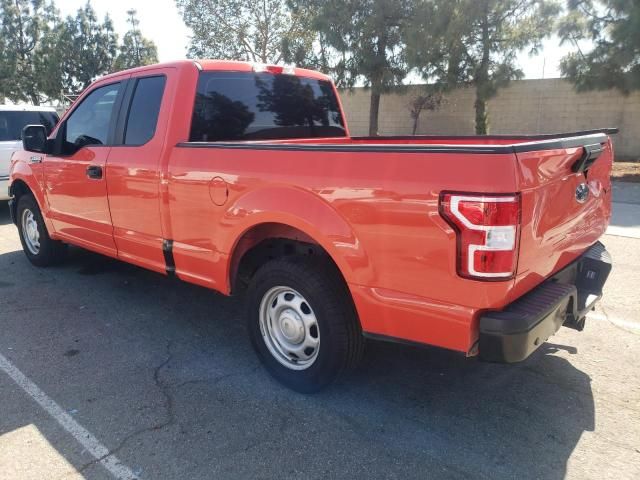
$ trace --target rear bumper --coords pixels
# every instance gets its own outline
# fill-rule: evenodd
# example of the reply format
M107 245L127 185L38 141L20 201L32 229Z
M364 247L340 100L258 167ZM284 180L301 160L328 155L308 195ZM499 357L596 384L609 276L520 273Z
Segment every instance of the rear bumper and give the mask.
M534 289L500 311L485 312L480 319L479 358L487 361L512 363L524 360L538 348L563 325L579 330L584 328L585 317L602 295L602 289L611 270L611 258L603 245L598 242L572 263Z

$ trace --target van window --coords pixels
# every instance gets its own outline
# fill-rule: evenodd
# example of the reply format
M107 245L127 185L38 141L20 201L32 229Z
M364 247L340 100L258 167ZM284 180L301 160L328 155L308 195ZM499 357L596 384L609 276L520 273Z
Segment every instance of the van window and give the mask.
M316 137L343 137L347 134L332 84L326 81L283 74L236 72L202 72L199 79L190 134L190 141L200 142L250 140L307 138Z
M128 115L126 126L124 143L127 145L143 145L153 138L156 127L166 80L165 76L157 76L153 77L141 78L137 82Z
M2 110L0 113L0 141L16 141L21 140L22 129L27 125L43 125L49 135L59 120L56 112L40 111L12 111Z

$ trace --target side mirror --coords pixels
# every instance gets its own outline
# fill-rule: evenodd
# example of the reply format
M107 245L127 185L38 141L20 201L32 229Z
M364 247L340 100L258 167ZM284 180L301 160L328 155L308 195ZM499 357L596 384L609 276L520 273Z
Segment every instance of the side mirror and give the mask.
M49 144L45 127L42 125L26 125L22 131L22 135L23 149L30 152L49 154L48 150Z

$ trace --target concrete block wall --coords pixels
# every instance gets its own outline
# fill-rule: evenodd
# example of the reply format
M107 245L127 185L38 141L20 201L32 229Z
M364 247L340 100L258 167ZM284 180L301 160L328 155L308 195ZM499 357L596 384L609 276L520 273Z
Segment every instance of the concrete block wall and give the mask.
M490 132L494 134L538 134L567 132L606 127L618 127L621 132L613 138L617 160L640 160L640 92L635 92L627 96L612 90L577 93L569 82L562 79L518 80L500 91L489 103ZM474 88L462 87L447 94L446 103L437 112L424 112L421 116L417 134L450 135L474 135ZM422 92L423 86L410 86L401 93L391 93L383 95L380 108L379 131L381 135L411 135L412 125L408 105L412 97ZM367 135L370 95L368 90L360 88L340 92L352 135Z

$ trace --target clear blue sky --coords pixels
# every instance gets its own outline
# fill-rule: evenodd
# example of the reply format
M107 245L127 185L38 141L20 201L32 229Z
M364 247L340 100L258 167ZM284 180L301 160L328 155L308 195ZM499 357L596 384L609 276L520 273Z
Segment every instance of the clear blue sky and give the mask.
M126 22L126 11L131 8L135 8L138 12L142 34L154 41L158 48L159 60L163 62L185 58L189 35L190 31L184 24L173 0L91 0L92 5L102 18L108 11L113 21L117 32L121 37L126 31L128 26ZM545 42L545 47L541 54L531 58L525 51L519 56L519 62L524 71L527 78L542 78L544 64L544 78L560 77L558 67L560 60L570 49L566 46L560 48L558 38L551 38ZM57 0L57 6L63 15L72 14L86 3L86 0Z

